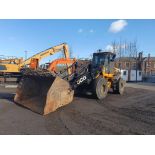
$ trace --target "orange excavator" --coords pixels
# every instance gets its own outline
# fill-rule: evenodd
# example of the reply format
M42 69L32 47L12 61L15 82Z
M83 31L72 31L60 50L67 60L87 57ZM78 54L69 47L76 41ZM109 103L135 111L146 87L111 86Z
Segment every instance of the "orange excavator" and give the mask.
M57 59L51 62L48 67L48 70L52 72L57 73L58 71L58 70L57 66L60 65L67 65L65 64L71 65L76 62L76 61L75 57L74 59L66 58L59 58L61 59ZM72 70L71 72L73 72Z

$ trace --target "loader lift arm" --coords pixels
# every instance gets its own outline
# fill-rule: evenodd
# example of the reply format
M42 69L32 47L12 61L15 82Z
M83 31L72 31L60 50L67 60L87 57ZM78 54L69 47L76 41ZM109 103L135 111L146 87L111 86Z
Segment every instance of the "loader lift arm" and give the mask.
M91 69L91 62L83 63L84 61L82 63L78 61L74 62L71 66L70 65L68 69L72 68L71 69L71 70L75 71L71 73L73 74L69 74L65 76L63 76L63 72L62 72L56 76L60 76L63 79L68 81L69 82L72 89L74 90L78 87L82 85L84 83L88 84L89 85L93 80L94 78L95 80L95 74ZM66 70L63 71L66 72L67 68Z

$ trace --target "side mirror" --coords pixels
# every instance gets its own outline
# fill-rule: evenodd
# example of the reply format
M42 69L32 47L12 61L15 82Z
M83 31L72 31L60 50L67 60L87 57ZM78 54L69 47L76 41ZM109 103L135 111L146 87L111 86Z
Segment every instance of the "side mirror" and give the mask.
M114 54L111 59L110 61L114 62L113 61L115 60L116 56L116 54Z

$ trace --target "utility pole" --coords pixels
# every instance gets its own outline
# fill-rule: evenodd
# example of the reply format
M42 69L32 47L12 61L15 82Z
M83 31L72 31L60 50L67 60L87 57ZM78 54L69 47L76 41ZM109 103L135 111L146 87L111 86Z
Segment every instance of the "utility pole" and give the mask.
M120 61L122 57L122 41L120 37L119 49L120 55ZM122 70L122 65L123 61L121 62L120 63L120 70Z
M25 53L25 61L27 59L27 55L28 51L24 51Z
M131 66L132 68L132 63L131 59L132 55L131 57L131 49L132 51L131 47L132 49L131 45L131 41L129 44L129 62L130 66L129 64L130 68L129 66L128 76L129 82L131 79L131 68L132 70Z
M136 55L136 83L137 81L137 68L138 70L137 66L138 68L137 61L137 53L136 40L134 43L134 52Z

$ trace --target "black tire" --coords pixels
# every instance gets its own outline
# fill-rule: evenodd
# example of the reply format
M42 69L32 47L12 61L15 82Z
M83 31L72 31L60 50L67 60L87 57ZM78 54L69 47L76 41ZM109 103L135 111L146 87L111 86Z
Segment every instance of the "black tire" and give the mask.
M107 80L101 77L100 77L96 79L95 78L94 85L94 93L96 97L100 100L104 99L107 95L108 91L108 89Z
M114 84L113 88L113 92L117 94L123 95L125 86L125 81L121 78Z

